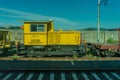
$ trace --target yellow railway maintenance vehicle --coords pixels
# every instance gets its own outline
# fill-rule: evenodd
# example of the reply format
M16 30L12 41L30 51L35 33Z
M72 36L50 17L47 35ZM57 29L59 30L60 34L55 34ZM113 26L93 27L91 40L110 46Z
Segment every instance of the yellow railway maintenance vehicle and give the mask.
M3 55L9 50L11 46L10 41L10 32L8 31L0 31L0 54L4 54Z
M81 45L80 40L81 42L80 37L81 39L80 32L78 31L65 31L59 30L61 31L56 31L54 30L54 26L53 21L24 21L24 34L23 32L24 38L23 43L27 51L27 55L30 56L43 56L60 55L79 55L80 49L79 49L80 47L80 43Z

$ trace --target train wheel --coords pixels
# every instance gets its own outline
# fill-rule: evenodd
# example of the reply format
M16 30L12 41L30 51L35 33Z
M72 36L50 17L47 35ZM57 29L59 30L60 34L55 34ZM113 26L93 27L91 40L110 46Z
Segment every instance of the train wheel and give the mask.
M106 57L107 53L107 51L101 51L101 55L102 57Z
M27 56L31 57L34 56L34 51L31 47L27 47Z
M100 51L101 50L96 50L96 56L101 56Z
M109 52L107 56L110 57L112 57L116 54L113 52Z
M8 48L3 48L5 49L0 50L0 56L8 56L9 55L8 52Z

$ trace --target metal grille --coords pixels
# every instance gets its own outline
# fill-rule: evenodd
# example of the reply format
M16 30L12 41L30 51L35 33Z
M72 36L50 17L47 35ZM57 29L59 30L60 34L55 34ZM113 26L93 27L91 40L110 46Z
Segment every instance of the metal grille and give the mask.
M85 71L76 71L78 72L74 71L66 71L68 72L62 71L51 71L47 72L39 71L28 71L30 72L26 71L1 71L0 74L0 80L120 80L120 72L116 71L118 72L111 71L113 72L108 71L110 72L103 72L105 71L101 72L95 72L97 71L93 72L95 71L90 72L89 70L89 72Z

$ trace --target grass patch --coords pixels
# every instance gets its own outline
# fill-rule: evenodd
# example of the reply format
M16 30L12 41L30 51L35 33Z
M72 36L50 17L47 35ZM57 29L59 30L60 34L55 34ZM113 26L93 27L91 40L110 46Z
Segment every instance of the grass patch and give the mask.
M107 43L114 44L114 43L118 43L118 41L113 39L114 38L109 38L108 40L107 38Z
M18 60L19 56L16 54L12 56L13 61L14 60Z
M87 58L94 58L94 56L90 53L84 56Z
M78 58L76 54L75 53L72 57L75 59L77 59Z
M100 58L96 56L95 56L90 53L82 57L84 58L92 60L95 60L93 59L97 60Z

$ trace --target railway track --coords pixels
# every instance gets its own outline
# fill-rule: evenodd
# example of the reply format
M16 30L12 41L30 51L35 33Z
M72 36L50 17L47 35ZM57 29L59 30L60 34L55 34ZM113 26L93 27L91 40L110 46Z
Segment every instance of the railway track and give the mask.
M0 80L120 80L120 71L0 71Z

